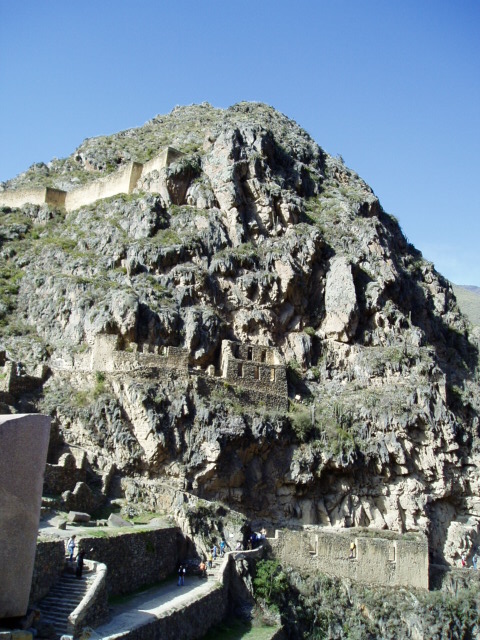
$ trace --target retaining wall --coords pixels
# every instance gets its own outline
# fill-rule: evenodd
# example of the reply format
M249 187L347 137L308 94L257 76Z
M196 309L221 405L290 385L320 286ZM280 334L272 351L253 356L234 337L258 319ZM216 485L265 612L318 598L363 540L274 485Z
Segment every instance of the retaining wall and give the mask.
M59 579L63 571L66 556L65 547L65 542L62 540L39 540L37 543L33 574L29 601L31 606L36 603L46 596L52 587Z
M105 640L112 637L116 640L156 640L160 638L164 640L195 640L203 637L211 627L219 623L225 618L228 608L228 588L230 573L233 569L231 561L226 560L220 570L218 581L211 581L208 593L199 594L192 602L187 602L180 608L172 608L158 615L154 612L150 613L152 620L147 622L142 621L138 627L129 629L111 636L106 636Z
M202 375L198 375L197 382L197 388L199 393L207 396L213 392L227 393L227 396L231 392L233 401L237 399L242 403L257 406L262 402L268 410L284 412L288 410L288 396L275 393L275 390L255 387L249 388L243 385L242 381L234 382L227 381L222 378L215 378ZM232 384L231 391L226 384Z
M163 579L175 571L184 552L185 542L180 530L174 526L170 528L120 532L106 537L90 537L83 534L78 540L79 549L84 548L88 558L104 564L108 567L107 580L107 588L109 596L116 595L124 595Z
M127 194L131 193L142 172L142 166L140 163L132 162L125 167L107 176L101 178L67 193L65 199L65 210L71 211L92 203L97 200L114 196L120 194Z
M159 171L167 166L184 155L172 147L167 147L157 156L144 164L132 162L113 173L68 192L48 187L0 191L0 206L21 207L28 203L38 205L47 203L56 206L64 207L68 212L83 206L89 205L99 199L111 197L120 194L131 194L141 178L154 171Z
M404 539L401 535L393 539L382 538L381 532L375 537L362 537L361 532L350 529L340 532L325 532L318 528L306 531L277 531L275 538L268 540L274 555L282 564L291 566L301 571L317 571L337 577L349 578L363 583L387 586L401 586L424 589L429 589L429 575L428 544L426 538L412 539ZM349 558L351 542L355 542L356 548L354 558Z
M142 179L149 173L155 171L159 171L166 167L171 163L179 159L183 154L172 147L167 147L161 154L143 164L141 175Z
M65 206L66 191L64 191L48 187L40 187L42 188L23 189L12 191L0 191L0 206L20 207L28 203L36 205L41 205L47 203L56 206Z

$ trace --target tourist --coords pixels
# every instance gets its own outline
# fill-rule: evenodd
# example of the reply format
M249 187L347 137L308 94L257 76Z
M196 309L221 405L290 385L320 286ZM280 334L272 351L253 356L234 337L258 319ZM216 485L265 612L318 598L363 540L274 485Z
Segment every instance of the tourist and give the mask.
M205 578L207 577L207 573L205 561L204 563L203 559L200 563L199 568L200 571L199 578Z
M208 567L211 569L213 566L213 556L212 552L211 552L208 558Z
M218 550L216 544L214 544L212 548L213 561L214 560L216 560L217 556L217 552Z
M476 570L477 570L477 565L479 557L477 553L475 553L472 559L473 565L473 569Z
M223 557L225 553L226 541L222 539L220 543L220 556Z
M350 545L350 552L349 559L354 559L356 554L356 546L355 542L352 541Z
M186 570L185 568L181 563L178 570L178 586L184 586L185 582L185 578Z
M69 562L73 562L74 551L76 546L76 541L75 543L76 535L72 535L68 541L67 544L67 549L69 554Z
M84 562L85 551L82 548L77 555L76 560L76 577L80 579L82 578L82 577Z
M465 568L467 563L466 560L466 554L464 553L462 553L461 558L461 567L464 568Z
M236 545L236 546L235 550L237 551L241 551L242 549L242 545L240 541L238 541Z

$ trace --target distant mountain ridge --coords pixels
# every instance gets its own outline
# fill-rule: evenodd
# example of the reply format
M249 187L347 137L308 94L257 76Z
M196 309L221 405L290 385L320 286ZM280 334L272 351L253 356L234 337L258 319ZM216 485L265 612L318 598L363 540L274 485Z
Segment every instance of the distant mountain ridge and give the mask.
M480 287L469 285L460 285L452 284L460 309L467 317L473 325L480 326Z

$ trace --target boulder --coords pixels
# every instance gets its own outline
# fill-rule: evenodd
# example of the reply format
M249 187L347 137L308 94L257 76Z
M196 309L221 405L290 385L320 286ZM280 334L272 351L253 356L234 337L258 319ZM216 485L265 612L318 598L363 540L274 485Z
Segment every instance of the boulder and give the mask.
M50 417L37 414L17 414L13 415L0 416L0 555L1 578L0 599L0 618L21 617L27 612L33 572L41 507L43 478L47 455L50 432Z
M83 523L87 523L90 521L91 517L88 513L86 513L75 511L70 511L68 515L68 521L70 522Z
M133 525L119 516L115 514L111 514L108 519L108 526L113 527L132 527Z
M49 520L49 524L54 527L55 527L60 530L66 530L67 521L62 517L60 516L55 516Z

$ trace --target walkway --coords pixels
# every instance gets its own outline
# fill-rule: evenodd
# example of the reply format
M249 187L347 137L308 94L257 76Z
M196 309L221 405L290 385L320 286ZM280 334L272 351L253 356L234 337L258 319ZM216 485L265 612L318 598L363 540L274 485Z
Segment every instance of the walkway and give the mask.
M227 561L226 559L214 561L213 568L208 571L208 580L200 579L196 576L186 576L185 586L177 587L177 577L169 579L159 586L151 588L139 594L130 597L121 604L111 606L111 621L96 628L90 637L91 640L111 640L125 637L130 632L140 627L150 623L155 619L166 617L174 611L179 610L192 603L201 599L219 587L220 570Z

